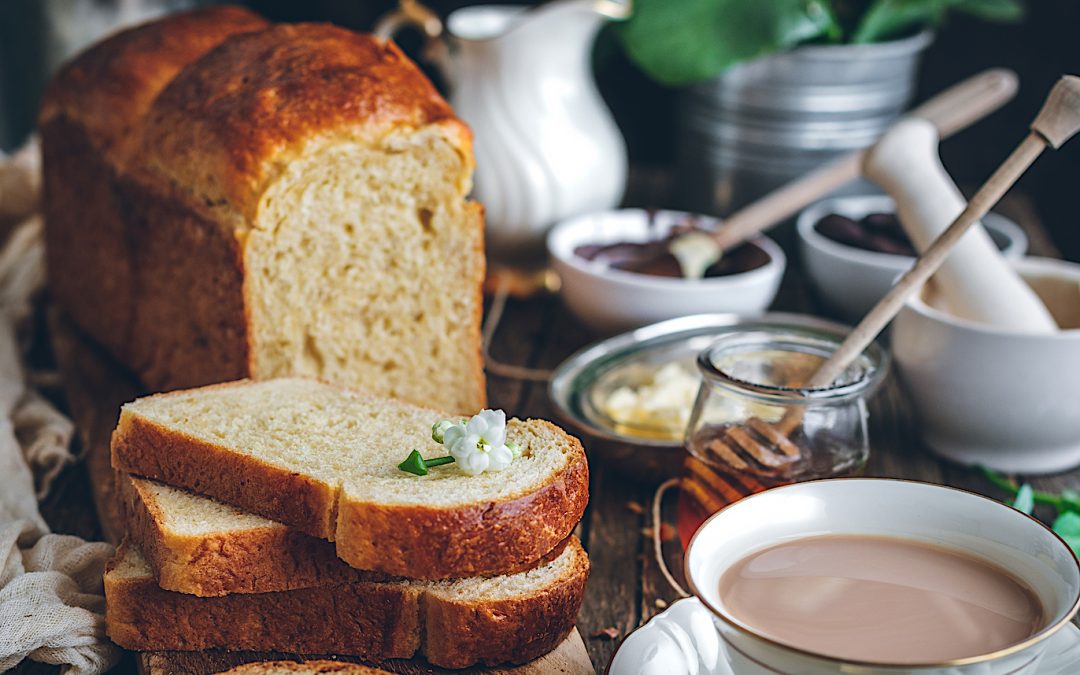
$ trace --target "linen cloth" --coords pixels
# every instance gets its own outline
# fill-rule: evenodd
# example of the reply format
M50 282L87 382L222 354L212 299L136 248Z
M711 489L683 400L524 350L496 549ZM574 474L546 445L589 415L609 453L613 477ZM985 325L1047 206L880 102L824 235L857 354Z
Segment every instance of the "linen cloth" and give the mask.
M75 536L51 534L38 509L38 500L47 495L55 477L74 458L69 450L73 424L28 384L23 364L26 345L20 344L20 334L25 336L34 301L44 283L44 249L41 218L34 213L38 202L40 154L33 141L12 159L0 154L0 227L15 224L6 245L0 252L0 672L14 667L25 658L61 666L62 672L77 675L91 675L109 670L119 659L120 651L105 636L102 574L115 549L104 542L87 542Z

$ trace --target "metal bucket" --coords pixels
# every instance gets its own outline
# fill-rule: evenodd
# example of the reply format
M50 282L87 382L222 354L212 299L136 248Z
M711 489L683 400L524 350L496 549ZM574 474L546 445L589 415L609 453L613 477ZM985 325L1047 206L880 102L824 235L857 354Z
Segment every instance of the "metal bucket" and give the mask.
M735 66L717 78L689 87L681 101L679 141L680 205L694 211L724 215L836 157L872 144L905 109L913 95L919 58L934 36L927 31L905 39L870 45L809 46ZM867 192L867 184L848 186L843 192Z

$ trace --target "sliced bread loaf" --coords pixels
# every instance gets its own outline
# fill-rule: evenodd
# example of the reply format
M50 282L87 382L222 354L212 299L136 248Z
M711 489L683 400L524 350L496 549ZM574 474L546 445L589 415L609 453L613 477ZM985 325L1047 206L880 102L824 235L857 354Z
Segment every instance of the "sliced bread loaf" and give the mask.
M212 497L336 543L337 555L356 568L421 579L503 574L539 559L572 532L588 500L588 469L581 443L549 422L510 420L506 437L520 446L522 455L503 470L470 477L452 465L435 469L424 477L405 473L396 467L414 447L427 458L447 453L429 437L432 425L447 414L308 380L289 378L258 382L244 381L146 397L124 406L112 441L113 467Z
M48 273L54 297L76 322L156 391L249 377L312 376L462 413L473 413L485 403L480 331L484 269L482 208L467 200L474 163L471 134L421 72L392 42L325 24L272 25L243 9L217 7L169 16L112 36L74 59L57 76L44 97L39 123L43 142Z
M588 559L578 541L572 538L552 560L530 570L506 576L438 581L356 582L279 592L202 598L160 589L146 560L132 547L122 547L104 576L107 635L122 647L134 650L199 650L221 648L236 650L271 650L305 654L336 653L370 659L407 658L422 654L431 664L457 669L477 664L524 663L548 652L560 643L573 627L589 571Z

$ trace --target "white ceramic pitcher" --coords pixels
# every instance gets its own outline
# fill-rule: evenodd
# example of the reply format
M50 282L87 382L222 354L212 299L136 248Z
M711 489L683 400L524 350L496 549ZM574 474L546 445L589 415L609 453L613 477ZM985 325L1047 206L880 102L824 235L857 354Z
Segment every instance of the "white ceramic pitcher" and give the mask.
M626 146L592 79L590 57L593 40L604 20L629 16L629 0L555 0L532 8L502 5L478 5L457 10L448 16L444 26L434 14L414 1L402 2L402 8L380 21L375 33L388 38L404 25L418 26L430 39L424 55L441 69L451 89L450 100L457 114L473 128L477 167L473 196L485 205L487 249L499 257L533 256L542 250L544 233L554 223L574 215L612 208L622 199L627 173Z

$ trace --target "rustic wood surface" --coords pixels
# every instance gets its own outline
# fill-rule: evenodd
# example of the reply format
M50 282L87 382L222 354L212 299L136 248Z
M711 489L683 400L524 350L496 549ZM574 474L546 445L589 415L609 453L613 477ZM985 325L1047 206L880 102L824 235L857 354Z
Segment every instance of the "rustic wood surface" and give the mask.
M658 572L645 531L649 526L648 508L656 486L635 483L596 461L591 466L591 501L579 532L594 565L577 625L594 667L602 673L622 638L678 597ZM871 404L872 452L867 475L908 478L952 485L1001 498L1001 494L976 472L939 460L925 450L918 437L917 425L898 379L890 376ZM491 356L502 362L548 370L597 337L578 324L555 297L547 296L528 300L510 300L492 345ZM43 514L56 531L101 539L101 525L94 514L93 493L89 486L87 465L85 461L67 469L43 505ZM544 384L489 377L490 404L519 416L554 417ZM1030 238L1031 255L1057 256L1029 201L1013 195L997 209L1017 221ZM819 312L793 258L774 308L781 311ZM636 176L634 205L663 205L667 186L654 176ZM1042 489L1080 488L1080 470L1030 481ZM82 435L99 435L107 422L79 420ZM19 673L55 672L54 668L26 662L15 670ZM669 542L665 549L673 567L679 568L678 545ZM135 672L137 660L130 654L115 672ZM137 385L117 379L118 391L127 385L133 395ZM790 252L790 233L776 236ZM94 402L72 399L72 409ZM95 366L80 362L80 368L92 373ZM221 664L233 663L235 657L225 657Z

